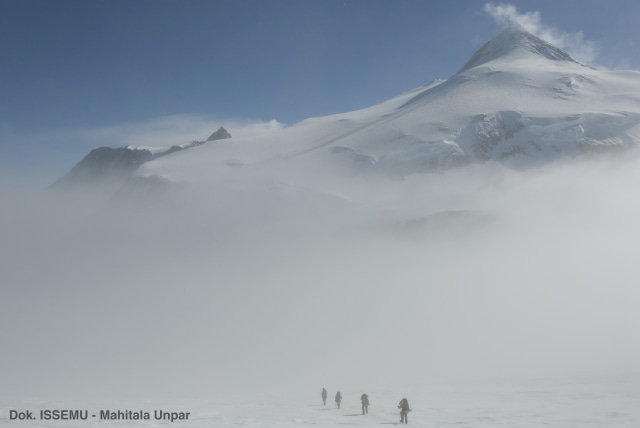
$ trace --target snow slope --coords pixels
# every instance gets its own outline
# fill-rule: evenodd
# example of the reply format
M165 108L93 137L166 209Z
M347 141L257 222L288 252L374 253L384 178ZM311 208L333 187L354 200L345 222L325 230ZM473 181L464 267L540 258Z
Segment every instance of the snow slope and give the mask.
M315 182L335 173L357 174L371 172L393 177L404 177L415 173L444 170L467 164L496 161L517 167L530 166L562 158L571 158L587 153L608 152L635 146L640 139L640 73L633 71L600 71L581 64L564 52L515 25L508 28L476 52L459 73L444 81L436 81L364 110L305 120L289 127L249 138L226 140L219 144L204 146L195 151L148 163L139 172L144 175L161 175L173 180L206 181L228 175L228 169L242 166L288 182L299 181L301 170Z
M49 401L38 399L12 402L12 406L0 405L0 427L84 427L88 424L104 427L145 427L162 426L199 428L204 427L262 427L277 428L300 427L400 425L397 405L401 398L406 397L412 409L409 413L409 426L426 427L473 427L510 428L548 426L556 428L581 427L635 428L640 422L640 408L636 405L640 395L638 386L620 379L538 379L515 384L500 382L480 384L457 384L447 385L431 384L401 388L372 388L366 391L355 388L342 389L343 401L339 410L333 402L334 388L330 388L326 407L320 399L320 390L291 391L287 394L244 393L241 397L230 393L223 397L203 397L173 400L143 400L139 399L119 400L61 400ZM143 412L150 413L150 420L101 420L90 416L89 421L54 421L50 420L8 421L10 409L30 409L38 419L42 409L64 409L70 406L74 409L86 409L91 414L99 415L101 410ZM172 412L189 412L188 420L178 420L171 422L153 420L156 409ZM362 415L359 397L365 391L370 397L369 414Z

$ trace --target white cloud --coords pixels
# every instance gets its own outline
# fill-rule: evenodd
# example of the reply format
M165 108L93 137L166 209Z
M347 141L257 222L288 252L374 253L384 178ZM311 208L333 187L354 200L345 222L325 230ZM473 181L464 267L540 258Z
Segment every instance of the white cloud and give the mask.
M152 202L144 198L92 204L84 194L66 198L2 197L6 207L0 214L0 325L18 326L0 331L8 355L0 373L9 390L60 394L60 389L118 393L120 385L144 395L167 391L210 392L212 378L222 391L235 386L272 393L275 388L291 389L323 383L361 385L371 381L392 385L400 380L570 374L614 374L634 371L640 352L632 327L640 323L637 256L640 239L637 158L630 157L626 162L587 162L520 172L486 166L387 182L343 181L344 199L339 202L319 193L261 182L251 174L210 187L193 186ZM401 366L391 365L400 348L404 352ZM469 217L450 216L454 212L470 213Z
M141 122L133 122L90 128L63 129L43 132L18 133L9 129L0 129L0 147L4 156L0 161L0 178L5 182L12 181L39 187L49 184L64 174L94 148L105 146L110 147L134 146L139 147L167 148L197 140L205 140L222 125L235 138L250 138L255 135L280 129L285 126L276 120L265 121L246 118L222 118L191 115L172 115Z
M595 65L597 52L597 47L595 43L590 41L585 40L582 32L572 33L566 32L549 26L542 23L540 12L532 11L524 13L520 13L514 5L502 3L498 4L490 3L486 3L483 9L487 14L491 16L498 25L505 27L512 23L517 23L533 34L566 51L577 60L589 65Z
M173 115L158 118L144 122L121 124L107 127L75 130L69 132L77 138L95 144L114 147L121 146L137 146L166 147L196 140L204 140L213 132L221 126L225 127L233 137L248 137L280 128L284 126L275 119L267 122L248 119L225 119L186 115Z

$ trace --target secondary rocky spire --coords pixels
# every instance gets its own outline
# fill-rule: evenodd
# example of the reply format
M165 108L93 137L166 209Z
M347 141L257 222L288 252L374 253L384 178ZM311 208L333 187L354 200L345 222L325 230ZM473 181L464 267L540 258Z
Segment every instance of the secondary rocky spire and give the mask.
M221 126L213 133L208 137L206 141L208 142L223 139L227 139L232 137L225 128Z

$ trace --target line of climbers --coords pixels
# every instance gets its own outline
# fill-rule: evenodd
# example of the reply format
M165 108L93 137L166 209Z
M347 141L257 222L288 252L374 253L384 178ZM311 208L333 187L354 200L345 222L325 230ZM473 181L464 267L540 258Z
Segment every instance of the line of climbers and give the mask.
M398 405L398 409L400 409L400 423L408 424L408 420L407 415L411 410L407 399L403 398ZM369 398L367 394L362 394L360 398L362 405L362 415L368 414ZM335 402L338 409L340 409L342 398L342 394L338 391L335 396ZM327 390L324 387L321 394L324 406L326 404L327 397L328 395Z

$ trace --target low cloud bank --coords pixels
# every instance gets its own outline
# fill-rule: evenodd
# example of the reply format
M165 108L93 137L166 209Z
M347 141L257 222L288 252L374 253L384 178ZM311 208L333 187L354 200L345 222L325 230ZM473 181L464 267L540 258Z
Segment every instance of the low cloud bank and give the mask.
M324 385L403 385L409 383L521 376L627 373L636 369L640 351L634 332L640 318L635 302L640 302L638 253L640 240L640 179L637 159L616 159L561 165L521 173L490 166L464 168L439 175L415 175L401 182L346 183L341 197L247 180L242 186L180 187L151 199L101 199L91 195L21 195L5 193L8 208L0 214L0 339L3 343L1 376L8 390L25 396L94 395L109 394L134 396L216 394L249 388L268 391L315 389Z

